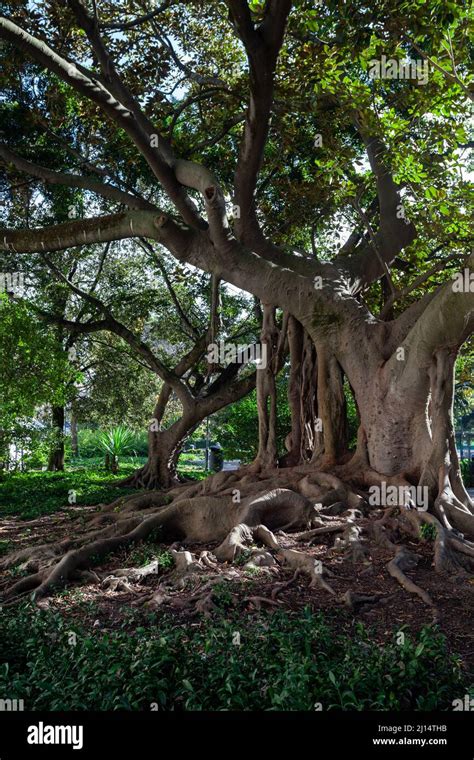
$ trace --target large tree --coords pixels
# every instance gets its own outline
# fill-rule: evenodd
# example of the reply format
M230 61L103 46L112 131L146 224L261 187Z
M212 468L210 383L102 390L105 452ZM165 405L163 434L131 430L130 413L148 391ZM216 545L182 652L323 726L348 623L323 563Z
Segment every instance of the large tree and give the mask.
M40 180L84 189L110 202L112 211L40 228L10 226L0 232L3 250L29 254L134 237L156 242L177 258L255 295L263 305L262 341L268 345L271 361L258 380L260 445L258 459L248 474L222 474L200 486L170 492L171 505L144 518L128 511L123 523L77 542L53 570L42 567L31 581L39 596L93 555L148 535L158 525L189 541L217 540L238 524L273 527L310 522L316 513L307 497L361 504L352 487L378 487L378 506L388 485L425 487L433 515L417 508L399 522L433 521L437 528L437 566L470 566L474 551L473 505L462 483L455 445L452 418L454 361L474 327L474 300L466 218L467 186L459 159L467 143L464 125L471 89L463 68L467 34L462 3L420 2L328 3L323 6L288 0L206 2L165 2L154 8L130 1L119 14L114 4L69 0L66 7L51 1L44 10L14 10L0 22L0 32L13 66L20 65L22 81L44 77L74 103L75 117L93 131L87 156L78 155L75 171L48 167L23 156L14 141L1 149L6 165ZM276 469L274 379L287 330L291 358L290 395L293 421L286 468ZM357 450L347 461L344 378L352 389L360 420ZM276 328L275 308L284 311L283 338ZM219 491L221 508L201 494ZM32 104L30 119L39 124L38 104ZM357 544L351 532L344 538L348 546ZM417 64L402 65L405 57L417 58ZM165 380L178 386L176 371ZM146 507L162 502L150 495ZM232 489L244 500L233 503ZM81 146L88 143L79 125Z

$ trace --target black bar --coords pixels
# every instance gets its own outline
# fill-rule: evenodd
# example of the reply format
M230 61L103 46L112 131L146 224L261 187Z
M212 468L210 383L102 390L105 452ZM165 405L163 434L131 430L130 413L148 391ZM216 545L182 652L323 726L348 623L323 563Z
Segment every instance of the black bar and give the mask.
M338 757L348 753L371 757L448 758L455 760L472 760L474 720L471 711L422 713L384 712L334 712L323 713L267 712L256 713L152 712L115 712L111 713L69 712L0 712L0 760L17 760L24 756L42 758L121 758L158 757L168 753L192 752L193 759L199 756L226 756L229 749L243 756L254 754L261 747L267 754L273 750L283 753L283 747L295 753L311 753L311 757L333 754ZM69 727L69 734L65 728L63 738L80 745L81 739L78 727L82 727L82 748L75 749L71 744L31 744L26 739L61 740L62 735L55 732L54 727Z

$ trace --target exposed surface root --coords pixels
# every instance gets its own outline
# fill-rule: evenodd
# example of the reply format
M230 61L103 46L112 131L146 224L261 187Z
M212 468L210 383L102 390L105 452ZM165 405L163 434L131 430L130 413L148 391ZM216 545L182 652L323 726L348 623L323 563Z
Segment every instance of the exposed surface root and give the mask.
M336 538L334 545L334 551L343 551L346 556L350 557L353 563L362 562L366 561L369 551L362 535L362 527L357 525L356 521L362 518L362 514L357 510L350 510L347 517L347 525L344 530L342 537Z
M289 549L287 550L282 550L279 555L289 567L295 571L297 578L300 573L304 573L310 577L310 587L319 586L331 594L336 595L334 589L325 582L322 576L324 571L320 560L316 560L313 556L293 550Z
M353 613L358 614L363 610L365 611L378 605L382 605L385 606L393 597L393 595L385 596L378 594L374 594L370 595L357 593L349 590L341 597L344 603Z
M414 570L418 564L419 556L409 550L404 546L399 546L396 550L395 557L388 563L387 567L389 574L397 580L403 588L409 592L417 595L429 606L434 607L434 603L428 593L426 592L405 575L406 571Z

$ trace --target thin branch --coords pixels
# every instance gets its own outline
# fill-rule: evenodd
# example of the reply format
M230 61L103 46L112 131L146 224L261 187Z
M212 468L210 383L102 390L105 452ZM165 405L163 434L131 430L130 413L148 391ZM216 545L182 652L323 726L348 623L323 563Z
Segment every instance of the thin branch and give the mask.
M176 3L176 0L165 0L159 7L128 22L105 23L101 25L101 29L113 31L125 31L127 30L143 24L151 20Z
M148 125L150 131L145 131L143 122L145 118L140 109L132 110L132 103L127 99L128 106L124 104L114 96L114 89L117 85L114 72L114 88L106 88L100 79L90 72L86 75L84 67L67 60L56 53L45 43L31 35L6 18L0 17L0 37L9 41L39 63L54 73L87 98L97 103L114 122L124 129L145 158L171 200L182 215L184 221L192 227L205 228L207 224L198 217L194 204L185 192L173 169L162 157L158 149L152 146L151 135L157 133L152 124ZM109 64L109 71L115 71ZM138 113L144 117L137 119Z
M447 264L452 261L458 262L460 257L464 257L464 254L451 254L441 261L440 261L425 273L419 275L413 282L401 289L395 289L379 314L379 318L383 320L395 302L405 297L424 283L436 273L445 269Z
M69 287L71 291L96 308L103 316L108 329L118 335L145 359L151 369L173 388L178 397L185 406L189 406L192 401L192 397L187 388L172 371L168 369L152 351L149 346L122 323L115 318L108 307L96 296L74 285L46 255L41 256L58 279Z
M190 332L191 337L197 339L199 334L197 329L188 318L181 305L170 280L167 272L158 255L151 244L146 239L140 239L139 243L142 248L152 255L154 263L156 263L162 274L169 292L182 323Z
M414 41L407 37L406 36L406 41L426 60L438 71L443 74L445 78L459 86L469 98L470 100L474 101L474 92L472 86L467 86L460 78L455 71L455 73L450 72L442 67L420 48Z
M133 196L107 183L103 183L88 177L72 174L54 171L23 158L9 149L5 144L0 143L0 156L7 163L13 164L20 171L42 180L46 183L84 189L88 190L103 197L116 201L130 208L152 210L157 210L156 206L141 198Z

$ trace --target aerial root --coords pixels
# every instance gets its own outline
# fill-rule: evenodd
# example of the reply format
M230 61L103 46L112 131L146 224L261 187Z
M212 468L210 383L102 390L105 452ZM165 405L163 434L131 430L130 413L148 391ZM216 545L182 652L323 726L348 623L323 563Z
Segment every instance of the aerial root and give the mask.
M437 517L445 529L451 532L457 532L461 531L463 537L474 539L474 505L466 491L466 503L460 500L453 491L450 474L451 468L449 464L444 464L439 468L438 479L438 495L434 504L434 512Z

